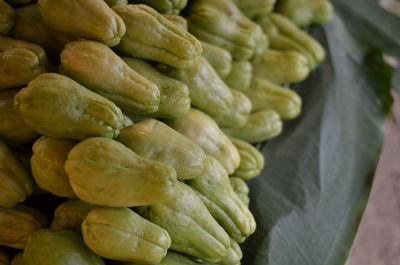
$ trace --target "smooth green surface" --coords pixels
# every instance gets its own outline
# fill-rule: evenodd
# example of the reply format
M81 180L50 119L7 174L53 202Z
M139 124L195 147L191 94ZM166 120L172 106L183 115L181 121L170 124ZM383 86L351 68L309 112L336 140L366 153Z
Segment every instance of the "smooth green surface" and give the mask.
M244 180L240 178L236 177L229 177L230 183L234 191L246 206L249 206L249 201L250 203L249 196L249 188Z
M0 34L7 34L13 26L15 13L13 8L6 2L4 0L0 0Z

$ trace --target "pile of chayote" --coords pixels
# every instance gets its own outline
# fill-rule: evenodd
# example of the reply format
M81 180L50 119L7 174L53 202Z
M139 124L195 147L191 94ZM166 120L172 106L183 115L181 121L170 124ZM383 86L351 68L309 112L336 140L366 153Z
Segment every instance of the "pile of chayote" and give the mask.
M259 175L264 165L264 157L251 143L261 142L277 136L282 132L282 121L296 118L301 112L302 98L287 85L302 81L324 60L325 52L321 45L300 28L330 20L333 10L328 0L240 0L129 0L5 0L0 1L0 247L0 265L57 265L152 264L175 265L204 264L237 265L243 256L239 245L256 230L256 222L249 208L249 190L245 182ZM35 196L45 196L46 200L35 204Z

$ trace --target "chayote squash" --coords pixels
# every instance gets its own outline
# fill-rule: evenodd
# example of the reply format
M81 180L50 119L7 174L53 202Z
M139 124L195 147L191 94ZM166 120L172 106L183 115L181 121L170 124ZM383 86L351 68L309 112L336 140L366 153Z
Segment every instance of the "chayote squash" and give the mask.
M274 8L274 6L276 2L276 0L233 0L241 11L247 16L250 18L254 18L258 16L267 14L271 13Z
M250 199L249 198L249 188L246 183L242 178L236 177L231 177L229 178L232 188L237 195L246 206L249 206Z
M233 190L229 181L229 176L219 162L212 157L208 156L206 160L204 172L197 178L187 181L186 183L197 191L201 199L212 215L216 220L234 240L241 243L250 235L255 232L256 225L255 220L249 209L247 207L239 198Z
M22 260L23 252L24 251L21 251L15 255L14 256L12 260L10 265L24 265Z
M82 223L88 212L97 207L99 207L79 200L71 200L58 205L54 213L54 217L51 226L51 230L70 230L81 234L81 227Z
M84 241L89 248L100 256L116 260L130 261L148 264L154 264L159 262L167 254L167 250L171 244L171 239L168 233L164 229L140 216L133 211L127 208L119 208L99 207L90 211L86 216L82 224L82 232Z
M155 9L161 13L170 14L179 14L182 9L184 9L188 1L189 0L130 0L131 3L142 4L143 4L147 5Z
M153 113L159 108L160 100L160 90L156 85L132 69L116 54L108 47L98 42L90 41L78 41L68 43L61 55L61 63L59 72L68 76L77 81L89 89L111 100L127 114L148 113Z
M10 260L8 254L5 250L4 248L0 247L0 265L8 265L10 264Z
M151 7L144 5L119 5L112 8L125 22L127 29L126 33L117 48L120 52L129 56L141 58L155 61L179 68L186 68L190 67L195 63L195 59L202 53L201 43L197 39L184 29L167 19Z
M253 111L264 110L273 110L277 112L283 120L293 119L297 117L301 113L302 101L300 96L294 91L288 88L282 87L271 82L265 79L255 77L252 81L250 88L244 92L250 100L253 107Z
M246 142L239 139L233 138L231 137L230 139L237 149L239 153L240 157L240 162L239 166L231 176L240 178L244 180L248 180L253 178L259 175L265 164L264 160L264 156L252 145Z
M4 0L0 0L0 34L7 34L13 26L14 21L14 17L15 13L13 8L6 2Z
M188 27L187 20L183 17L179 15L169 14L163 14L163 17L167 18L168 20L181 28L186 31L188 31Z
M320 24L325 23L331 20L334 12L333 7L329 0L280 0L276 7L276 12L280 13L288 18L295 23L298 27L305 27L311 24Z
M107 4L108 6L112 7L116 5L126 5L128 4L128 0L104 0Z
M268 140L277 136L282 132L282 121L279 115L276 111L272 110L260 110L262 111L257 111L250 114L248 119L245 125L241 127L237 128L223 128L223 130L227 135L252 143L262 142L263 141Z
M0 36L0 90L12 88L24 85L42 73L47 71L48 59L44 50L38 45L20 40L14 39L4 36Z
M70 231L56 231L45 229L33 233L29 238L22 258L23 264L36 265L104 265L103 260L89 249L87 248L82 239L77 233Z
M38 3L39 11L44 22L49 28L57 32L68 35L102 42L108 46L112 47L117 45L125 34L126 28L122 19L108 6L104 0L76 0L72 1L68 0L39 0Z
M243 256L243 254L239 245L236 241L231 238L231 244L230 248L228 248L227 254L223 259L218 262L218 265L239 265L242 263L240 262Z
M212 67L204 57L201 56L196 59L196 62L193 67L184 69L166 68L159 67L165 74L186 84L189 89L192 105L211 115L222 115L226 113L233 104L233 97L231 92Z
M176 171L168 165L141 157L119 142L107 138L97 137L93 137L85 140L74 146L68 156L68 160L65 164L65 169L69 177L71 185L78 198L92 204L114 207L129 207L152 204L166 201L173 195L177 181L176 176Z
M16 207L10 208L0 207L0 245L15 248L22 249L25 247L28 237L35 231L45 228L48 224L45 216L38 211L30 207L21 205L14 206Z
M202 55L209 63L213 68L215 71L219 76L219 77L223 79L227 77L231 71L232 63L232 57L230 53L230 52L223 48L210 44L206 42L202 41L202 45L203 51Z
M231 70L228 76L224 78L224 81L230 88L235 89L239 91L244 91L248 89L250 85L253 74L252 65L249 61L233 61L232 64Z
M231 52L233 59L241 61L248 60L256 54L259 54L267 48L268 42L266 35L262 31L260 27L245 16L231 0L198 0L192 2L188 10L188 19L189 31L201 40L226 49Z
M197 265L201 264L205 265L209 265L209 263L199 262L192 260L188 257L180 253L169 250L168 249L167 255L156 265ZM145 263L129 262L125 261L117 261L111 264L114 265L146 265Z
M64 169L64 165L70 151L77 143L76 141L64 138L56 138L43 136L37 140L32 147L33 153L31 160L31 169L34 180L39 186L41 188L57 196L62 197L74 198L76 196L70 185L68 177Z
M23 201L32 193L33 187L33 181L27 169L23 167L21 163L14 155L4 143L0 139L0 203L0 207L14 207L18 203Z
M8 90L1 90L0 93L0 138L9 145L14 146L25 144L32 141L40 135L33 130L25 123L20 115L16 113L13 107L14 97L18 90L14 89Z
M199 110L191 109L185 117L167 121L167 124L177 131L190 139L199 145L204 151L208 155L212 156L217 159L229 174L233 173L235 169L239 166L240 160L239 154L236 148L225 134L223 133L214 120Z
M204 163L206 156L203 150L191 140L177 132L162 122L155 120L145 120L121 130L118 140L137 154L145 158L161 162L171 166L176 170L178 179L182 180L196 178L204 171Z
M30 82L29 85L16 94L14 98L14 107L16 111L31 128L44 135L52 137L62 137L80 140L93 136L116 137L123 124L123 116L121 110L110 101L97 94L90 91L73 80L65 76L53 73L47 73L39 76Z
M264 53L256 57L252 60L253 76L260 78L266 79L273 82L277 84L294 83L300 82L304 80L310 74L310 69L308 65L308 61L306 57L300 53L295 51L288 51L266 50Z
M155 116L165 118L174 118L179 117L185 115L189 111L190 107L191 100L189 94L189 90L187 86L183 83L177 80L168 77L160 72L150 64L142 60L133 58L126 57L122 57L122 58L126 64L138 73L151 81L158 86L161 95L160 100L159 106L157 111L150 114L151 116Z
M153 204L145 208L144 214L147 219L165 229L170 235L172 240L171 249L190 255L208 262L217 262L225 256L230 245L230 240L228 235L220 225L216 222L194 190L184 183L178 182L173 195L169 200L163 203Z

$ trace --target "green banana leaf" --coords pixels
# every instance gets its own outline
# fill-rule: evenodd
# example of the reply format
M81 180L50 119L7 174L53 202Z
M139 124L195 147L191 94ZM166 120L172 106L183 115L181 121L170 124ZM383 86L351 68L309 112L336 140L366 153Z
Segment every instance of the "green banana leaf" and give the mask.
M383 141L380 126L390 110L392 99L390 95L392 72L384 62L380 51L366 44L369 38L364 39L362 44L349 33L345 25L349 25L350 19L342 19L337 15L331 23L312 29L312 34L323 44L327 51L327 57L324 63L304 82L294 87L303 97L303 113L297 120L286 122L283 134L277 138L259 147L266 159L266 166L260 176L250 182L250 207L256 218L258 227L255 234L249 238L243 246L244 256L242 264L251 265L334 265L344 264L350 249L370 192L371 183L378 161ZM353 3L359 2L358 11L367 13L371 11L357 0L335 0L339 14L345 15L350 12L341 12L340 9L355 8ZM398 36L391 38L388 30L380 33L388 40L386 48L394 54L399 54ZM369 23L382 23L372 19ZM375 29L385 28L383 24ZM360 17L353 17L355 22Z

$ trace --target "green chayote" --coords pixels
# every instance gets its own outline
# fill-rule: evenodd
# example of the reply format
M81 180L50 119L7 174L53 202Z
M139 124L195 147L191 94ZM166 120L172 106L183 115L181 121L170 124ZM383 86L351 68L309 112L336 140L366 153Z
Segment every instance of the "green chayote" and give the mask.
M216 222L194 190L184 183L178 182L173 195L169 200L163 203L155 204L146 207L144 214L147 219L167 230L172 240L171 249L196 257L208 262L217 262L225 256L230 245L230 239L228 235L220 225Z
M44 135L52 137L62 137L80 140L91 136L116 137L123 124L123 116L121 110L110 101L95 93L90 91L73 80L65 76L53 73L47 73L39 76L33 80L24 88L15 95L14 100L14 107L16 111L31 128Z
M209 263L199 262L194 261L192 260L188 257L180 253L169 250L166 256L156 265L197 265L201 264L205 265L209 265ZM114 265L146 265L145 263L129 262L125 261L125 262L121 261L117 261L111 264Z
M133 211L127 208L118 208L100 207L92 210L87 214L82 224L82 235L87 246L98 255L111 259L137 262L142 263L150 264L158 263L167 254L167 250L171 244L171 239L167 231L155 224L145 219L137 214Z
M15 255L14 256L12 260L10 265L23 265L22 257L23 255L23 251L20 252Z
M108 47L98 42L90 41L75 41L67 44L64 50L61 54L61 63L59 72L70 77L86 87L112 101L123 110L126 114L149 113L153 113L159 108L160 98L160 90L155 84L136 72L131 68L116 54Z
M213 118L220 127L239 127L243 126L246 122L249 115L252 110L252 106L251 102L247 96L241 92L237 90L232 90L233 102L232 107L228 111L228 112L221 116L213 116Z
M261 110L250 114L248 119L245 125L241 127L237 128L223 128L223 130L227 135L252 143L262 142L263 141L268 140L277 136L282 132L282 121L279 115L276 111L272 110Z
M126 5L128 4L128 0L104 0L107 4L108 6L112 7L116 5Z
M0 207L12 207L23 201L32 193L33 187L33 181L27 169L23 167L21 163L14 155L4 143L0 139L0 203Z
M38 45L20 40L14 39L4 36L0 36L0 90L12 88L25 85L37 76L47 71L48 59L44 50Z
M14 146L25 144L33 140L40 135L32 129L25 123L20 115L16 113L13 107L14 97L18 90L14 89L8 90L0 90L0 138L9 145Z
M276 12L280 13L287 17L292 21L299 27L304 27L314 23L319 24L327 22L331 20L333 16L333 7L329 0L282 0L278 2L276 8Z
M76 141L64 138L55 138L43 136L37 140L32 147L33 153L31 160L31 166L32 174L39 187L57 196L63 197L74 198L76 196L70 185L68 177L64 169L64 165L70 151L77 143Z
M57 32L72 36L103 42L108 46L114 46L118 44L126 31L125 25L122 19L108 6L104 0L76 0L72 1L68 0L39 0L38 3L39 11L44 22L49 28ZM81 26L83 22L85 26Z
M253 73L252 66L252 64L248 61L233 61L232 64L231 70L228 76L224 78L225 83L231 88L236 90L243 91L247 90L250 85Z
M121 130L118 140L137 154L145 158L161 162L171 166L177 171L177 178L182 180L196 178L203 172L206 156L203 150L191 140L177 132L162 122L155 120L145 120Z
M152 204L162 202L167 200L173 195L177 181L176 176L176 171L168 165L141 157L119 142L107 138L97 137L93 137L85 140L74 146L68 156L68 159L65 165L65 169L70 180L71 185L78 198L89 203L106 206L115 207L129 207Z
M306 57L300 53L295 51L286 51L266 50L264 53L256 57L252 61L253 75L257 77L269 80L277 84L294 83L300 82L304 80L310 74L310 69L308 65L308 61Z
M206 42L202 41L203 52L202 55L210 64L218 75L222 79L228 76L231 71L232 63L232 57L230 53L230 52L223 48L210 44Z
M236 241L231 238L231 244L230 248L228 248L227 254L223 259L218 262L218 265L239 265L242 263L240 262L243 256L243 254L239 245Z
M80 235L71 231L57 231L45 229L44 230L40 230L32 234L29 238L22 258L23 264L36 265L104 265L103 260L89 249L87 247L84 243Z
M188 10L188 16L187 18L190 32L195 35L199 39L226 49L231 52L234 60L244 61L249 59L254 55L260 53L266 49L268 43L267 38L258 25L253 22L242 13L231 0L198 0L192 2Z
M7 34L13 26L14 20L14 16L15 14L14 9L3 0L0 0L0 34Z
M231 176L233 177L237 177L242 179L247 180L251 179L259 175L265 164L263 155L252 145L246 142L239 139L234 138L230 138L232 142L238 150L240 157L240 162L239 166Z
M30 207L21 205L14 206L16 207L10 208L0 207L0 245L15 248L22 249L25 247L28 237L35 231L45 228L48 224L45 216L38 211Z
M230 177L229 179L233 190L246 206L248 206L250 201L249 196L249 188L246 183L242 178L236 177Z
M189 0L130 0L131 3L142 4L144 4L150 6L155 9L161 13L170 14L179 14L182 9L184 9L188 1Z
M178 15L168 14L163 14L163 17L167 18L169 21L182 28L183 30L188 31L188 27L187 20L183 17Z
M204 172L197 178L187 181L186 183L197 191L201 199L215 219L235 241L242 242L255 231L256 224L253 216L247 207L239 198L233 190L229 181L229 176L219 162L212 157L208 156L206 160Z
M0 265L8 265L10 264L10 260L8 255L4 248L0 247Z
M241 11L247 16L251 18L257 17L258 16L267 14L271 13L274 8L274 6L276 2L276 0L234 0L234 1Z
M212 156L217 159L229 174L233 173L235 169L239 166L240 160L239 154L236 148L225 134L221 130L213 119L197 109L191 109L184 117L168 121L167 124L177 131L190 139L199 145L204 151L208 155Z
M226 113L233 104L233 97L231 91L221 79L212 67L204 57L201 56L196 59L195 65L190 68L180 69L173 68L161 69L165 74L186 84L189 89L192 105L211 115L222 115Z
M51 230L71 230L78 233L81 233L81 225L88 212L97 207L99 207L79 200L71 200L58 205L54 213L54 217L51 226Z
M271 82L265 79L255 77L252 81L250 88L244 92L250 100L253 107L253 111L264 110L273 110L277 112L280 116L284 120L296 118L301 112L302 102L301 97L294 91L288 88L282 87Z
M150 64L142 60L133 58L126 57L122 57L122 58L126 64L141 75L150 80L157 85L160 91L161 97L158 109L157 111L150 114L152 116L167 118L173 118L182 116L188 112L190 108L191 99L190 99L188 87L182 82L168 77L160 72Z
M141 58L155 61L179 68L185 68L190 67L195 63L195 59L202 53L202 48L200 42L188 32L166 18L149 6L143 5L119 5L112 8L125 22L127 29L126 33L117 47L120 52L129 56Z

